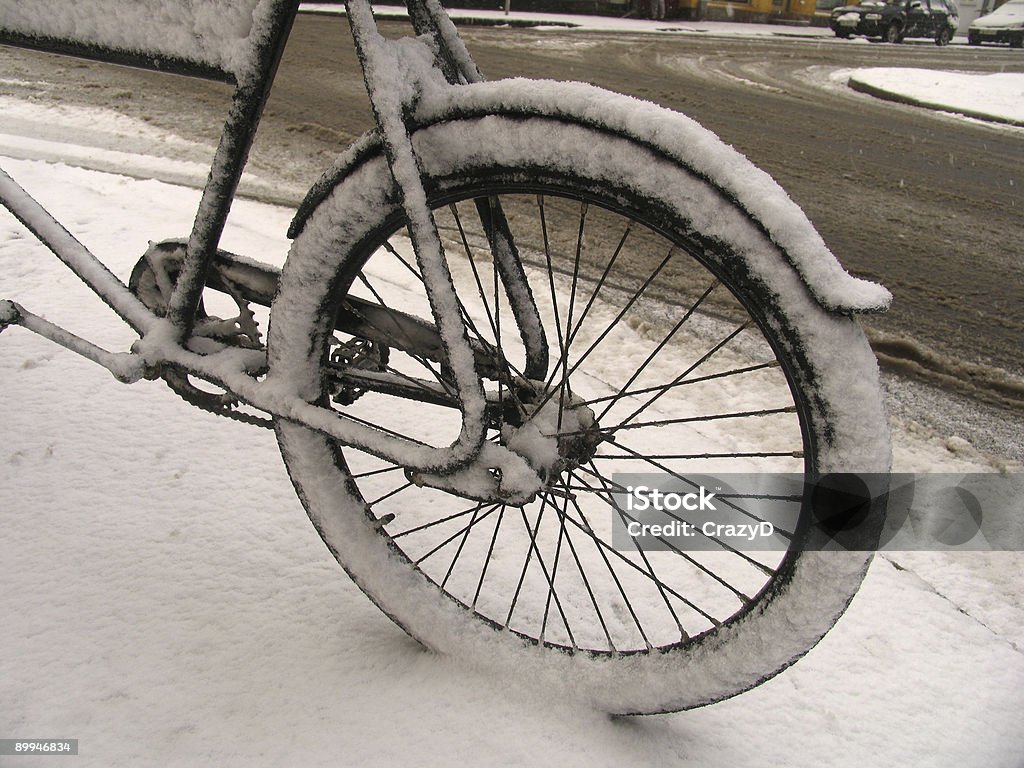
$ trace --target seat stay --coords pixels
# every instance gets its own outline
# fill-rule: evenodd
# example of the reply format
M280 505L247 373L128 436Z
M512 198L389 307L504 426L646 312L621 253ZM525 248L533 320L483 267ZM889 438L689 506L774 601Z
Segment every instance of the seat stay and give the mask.
M459 303L433 215L430 210L411 136L406 126L408 116L424 90L449 87L441 67L436 65L436 53L420 37L389 42L379 33L369 0L348 0L346 7L368 94L391 174L395 182L418 266L461 408L462 424L458 440L452 446L460 456L472 459L484 443L487 426L485 415L486 403L481 381L477 377L467 329L457 309Z

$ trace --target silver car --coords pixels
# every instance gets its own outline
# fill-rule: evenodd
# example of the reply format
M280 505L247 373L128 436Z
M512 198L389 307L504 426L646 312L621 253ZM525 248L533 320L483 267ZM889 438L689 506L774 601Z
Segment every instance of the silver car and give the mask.
M971 24L968 31L968 40L971 45L979 45L984 42L999 43L1007 43L1012 47L1020 48L1024 46L1024 0L1010 0L991 13L980 17Z

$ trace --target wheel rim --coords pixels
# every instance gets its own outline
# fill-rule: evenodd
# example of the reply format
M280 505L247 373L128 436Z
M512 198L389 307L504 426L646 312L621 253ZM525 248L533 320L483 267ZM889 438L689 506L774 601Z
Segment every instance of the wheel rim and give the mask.
M681 646L746 613L789 565L785 552L640 553L619 551L611 543L613 472L638 471L680 475L725 468L805 472L811 456L805 423L809 404L795 396L771 346L758 329L758 320L699 259L705 249L697 240L667 242L654 214L649 227L633 223L589 196L584 201L537 194L537 187L501 199L528 267L538 307L549 328L552 364L547 381L527 403L510 382L526 365L514 324L471 208L473 198L494 191L481 184L434 202L471 335L508 361L507 375L491 382L520 414L513 426L535 423L540 401L575 404L555 410L554 425L586 407L595 415L600 435L616 435L582 451L586 438L563 434L570 446L556 445L560 470L539 499L522 508L474 501L452 508L450 494L412 484L399 468L348 449L345 459L371 516L392 548L446 595L485 622L547 646L593 653L635 653ZM429 318L408 241L377 237L343 268L337 289ZM437 432L456 428L457 414L440 406L419 406L414 424L381 394L363 394L339 410L417 439L443 443ZM446 384L442 366L394 351L380 369ZM755 426L724 449L722 424ZM620 367L607 350L620 349L633 363ZM504 423L493 425L491 439L501 439ZM678 309L665 315L665 298L677 302ZM743 390L748 400L738 395L722 396L729 389ZM577 417L573 432L586 434ZM615 273L627 264L627 279ZM582 347L582 363L571 351Z

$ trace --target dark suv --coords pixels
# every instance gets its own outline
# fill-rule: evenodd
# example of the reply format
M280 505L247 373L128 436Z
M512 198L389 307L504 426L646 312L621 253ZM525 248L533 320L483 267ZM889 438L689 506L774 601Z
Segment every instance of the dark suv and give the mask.
M829 26L839 38L848 38L854 35L878 37L887 42L897 43L908 37L934 39L938 45L948 44L958 26L959 12L954 0L869 0L858 5L840 7L833 10L830 17Z

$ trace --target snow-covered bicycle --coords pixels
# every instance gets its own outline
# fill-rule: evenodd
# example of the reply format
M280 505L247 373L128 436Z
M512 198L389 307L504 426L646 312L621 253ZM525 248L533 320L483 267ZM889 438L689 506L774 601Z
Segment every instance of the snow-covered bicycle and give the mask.
M657 473L684 484L704 472L887 472L889 448L876 365L854 315L887 307L886 289L847 274L796 205L764 173L685 116L588 85L524 80L485 81L437 0L408 0L415 36L389 41L378 32L368 0L348 0L347 11L377 124L330 167L301 204L289 231L293 246L283 270L219 250L219 239L298 4L295 0L91 0L79 2L0 0L0 38L11 43L232 81L236 91L190 236L152 244L124 284L2 171L0 193L5 206L140 335L129 352L108 352L10 301L0 302L0 326L21 325L105 366L124 382L160 378L191 404L274 429L296 491L323 540L356 583L389 617L428 647L480 665L515 669L537 686L567 687L613 713L649 713L701 706L747 690L789 666L827 632L853 598L871 554L810 546L816 512L806 492L777 500L792 511L781 551L749 552L702 532L704 547L649 551L613 543L613 524L632 520L615 500L623 473ZM266 340L252 306L270 306Z

